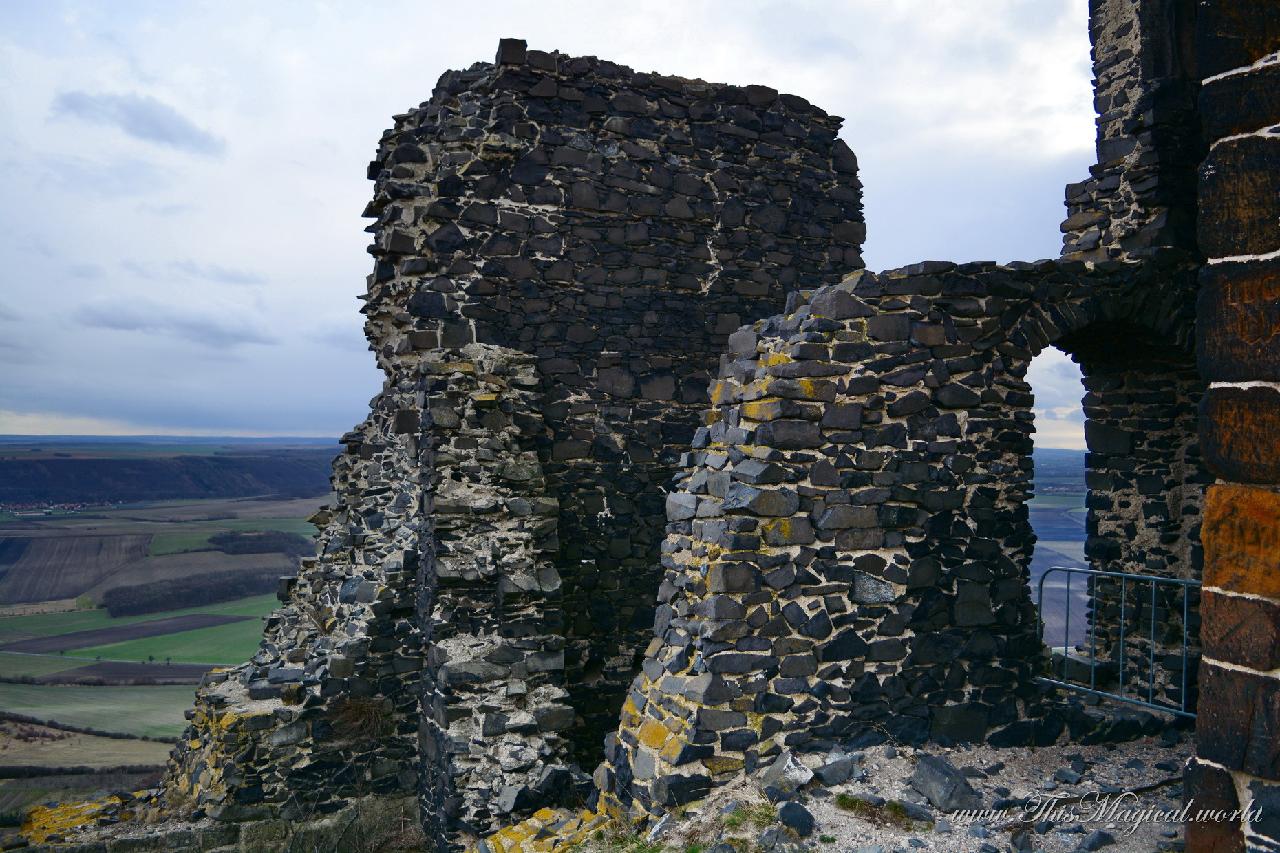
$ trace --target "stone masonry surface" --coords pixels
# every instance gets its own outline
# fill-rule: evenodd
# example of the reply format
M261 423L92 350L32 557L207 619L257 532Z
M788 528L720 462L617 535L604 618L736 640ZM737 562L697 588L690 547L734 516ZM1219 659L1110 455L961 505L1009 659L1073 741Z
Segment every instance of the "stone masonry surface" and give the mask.
M1063 260L1005 264L928 262L877 274L863 270L861 186L837 119L796 96L633 71L593 57L572 58L503 39L495 61L444 74L429 100L395 119L369 169L374 263L362 312L385 385L334 465L335 504L317 513L317 553L286 581L253 660L207 677L160 790L36 810L23 831L35 844L89 849L348 850L351 830L419 821L425 833L400 845L498 852L563 849L605 826L644 823L754 773L781 780L803 760L883 741L1008 746L1139 734L1133 725L1110 728L1034 682L1048 658L1028 591L1033 399L1025 378L1029 359L1049 345L1068 351L1084 373L1088 503L1086 554L1092 567L1194 579L1204 573L1204 596L1187 607L1186 627L1203 638L1185 663L1170 652L1184 625L1182 603L1165 597L1121 614L1114 587L1095 586L1087 610L1113 678L1157 660L1159 701L1198 707L1196 758L1186 770L1186 796L1230 810L1253 799L1269 817L1188 826L1189 851L1279 850L1280 620L1280 320L1276 313L1280 152L1280 2L1090 0L1098 159L1087 180L1068 187ZM1118 650L1118 631L1157 637Z
M1045 262L1013 265L928 263L877 275L858 272L838 285L796 295L789 312L735 332L713 390L708 425L698 431L677 488L668 498L668 532L654 641L623 708L623 721L597 783L625 806L652 815L684 804L787 750L830 750L835 743L985 742L1001 746L1053 743L1068 724L1034 683L1044 655L1027 585L1033 538L1025 502L1031 492L1032 396L1024 378L1032 356L1051 343L1076 354L1095 386L1087 405L1092 488L1114 495L1111 504L1091 499L1090 551L1104 567L1143 551L1149 571L1178 571L1179 549L1160 546L1186 540L1182 491L1198 495L1203 480L1178 428L1193 436L1196 384L1122 392L1100 344L1122 338L1186 357L1194 272L1155 264ZM1155 479L1150 499L1127 499L1134 480ZM1175 438L1142 432L1151 410ZM1180 281L1184 291L1152 286L1153 280Z

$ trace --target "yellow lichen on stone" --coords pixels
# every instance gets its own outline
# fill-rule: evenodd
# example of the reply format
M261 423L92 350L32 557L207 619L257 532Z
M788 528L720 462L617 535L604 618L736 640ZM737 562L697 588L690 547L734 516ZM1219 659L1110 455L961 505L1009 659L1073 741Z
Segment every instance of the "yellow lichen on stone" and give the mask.
M799 378L796 381L806 398L816 399L821 397L825 388L829 387L831 383L825 380L818 380L811 378Z
M755 421L765 421L772 420L780 416L782 408L781 399L774 397L768 397L743 403L740 408L742 416Z
M703 765L713 774L721 774L731 772L736 772L744 768L745 763L743 759L730 756L712 756L702 759Z
M759 363L766 367L785 363L789 363L793 361L792 357L786 354L778 352L770 352L761 356Z
M670 736L671 732L661 723L651 718L645 720L641 726L637 736L640 743L652 749L660 749Z
M29 841L38 844L46 843L52 836L62 836L70 832L93 825L107 811L123 802L120 797L112 795L102 800L67 803L44 806L36 806L29 811L20 828L20 834Z
M567 810L544 808L525 820L503 828L485 837L478 843L467 848L468 853L479 853L486 850L490 853L567 853L587 840L593 833L606 828L613 818L608 813L606 803L602 802L600 811L583 810L575 814Z

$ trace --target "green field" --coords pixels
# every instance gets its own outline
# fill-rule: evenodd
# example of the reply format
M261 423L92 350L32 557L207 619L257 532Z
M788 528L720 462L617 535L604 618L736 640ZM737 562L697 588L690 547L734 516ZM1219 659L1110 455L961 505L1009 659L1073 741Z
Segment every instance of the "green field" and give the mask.
M189 531L160 533L153 536L148 552L149 556L161 556L210 549L209 539L214 531L206 529L197 529Z
M0 652L0 678L13 678L36 677L85 666L85 660L55 655L37 655Z
M178 530L158 533L153 536L149 550L149 556L160 556L213 549L209 538L220 532L230 531L241 532L277 531L296 534L309 539L315 534L315 527L304 519L294 518L264 518L260 519L229 519L205 523L186 523Z
M77 662L83 664L83 659L100 657L105 660L140 661L169 661L173 663L235 664L245 661L255 653L262 636L262 624L255 620L229 624L69 651L66 656L81 659Z
M103 609L76 611L0 618L0 645L27 638L53 636L80 631L118 626L197 613L230 615L259 616L268 614L279 603L274 595L266 594L217 604L127 617L113 618ZM252 626L252 631L256 636L261 634L259 623L252 621L240 624Z
M192 705L194 688L190 686L121 687L99 686L61 686L0 683L0 709L44 720L50 720L65 724L141 736L177 738L185 727L184 711Z

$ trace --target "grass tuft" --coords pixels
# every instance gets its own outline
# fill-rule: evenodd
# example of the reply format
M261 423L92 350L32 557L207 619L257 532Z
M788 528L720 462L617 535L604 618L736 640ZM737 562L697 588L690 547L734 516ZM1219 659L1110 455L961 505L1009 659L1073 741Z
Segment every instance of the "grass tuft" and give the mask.
M933 821L917 821L910 817L902 803L895 801L889 801L879 807L865 800L847 793L838 793L835 798L836 807L878 826L891 826L910 831L925 828L932 828Z
M390 708L385 700L362 697L346 697L335 704L333 717L335 728L341 736L355 740L377 740L391 735L395 729L395 722Z

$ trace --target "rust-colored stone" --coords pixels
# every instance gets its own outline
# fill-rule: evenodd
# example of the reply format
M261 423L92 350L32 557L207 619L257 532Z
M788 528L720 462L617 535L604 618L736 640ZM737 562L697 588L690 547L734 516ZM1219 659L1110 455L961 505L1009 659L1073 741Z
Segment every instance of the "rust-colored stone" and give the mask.
M1228 263L1206 266L1201 271L1196 325L1198 366L1205 379L1213 381L1280 380L1280 259L1244 263Z
M1250 65L1260 58L1280 49L1280 0L1199 0L1196 19L1197 39L1196 50L1199 74L1204 79L1235 68Z
M1204 460L1211 471L1226 480L1248 483L1280 483L1280 392L1266 387L1256 386L1249 388L1211 388L1202 400L1199 432Z
M1207 156L1200 169L1198 230L1200 249L1210 258L1268 253L1280 247L1280 230L1276 226L1280 213L1280 139L1252 136L1219 143Z
M1201 643L1206 655L1215 659L1264 671L1280 667L1280 605L1267 601L1204 591L1201 604Z
M1203 584L1234 592L1280 598L1280 495L1265 490L1236 485L1214 485L1207 490L1203 515L1201 536L1204 552Z
M1184 803L1189 804L1186 834L1187 850L1199 853L1243 853L1245 848L1240 822L1214 821L1196 821L1195 816L1199 813L1211 810L1231 812L1239 808L1238 798L1231 775L1218 768L1193 760L1187 767L1184 786Z
M1270 779L1280 778L1280 679L1222 668L1207 661L1201 668L1201 695L1208 699L1201 702L1197 724L1198 756L1227 768Z

